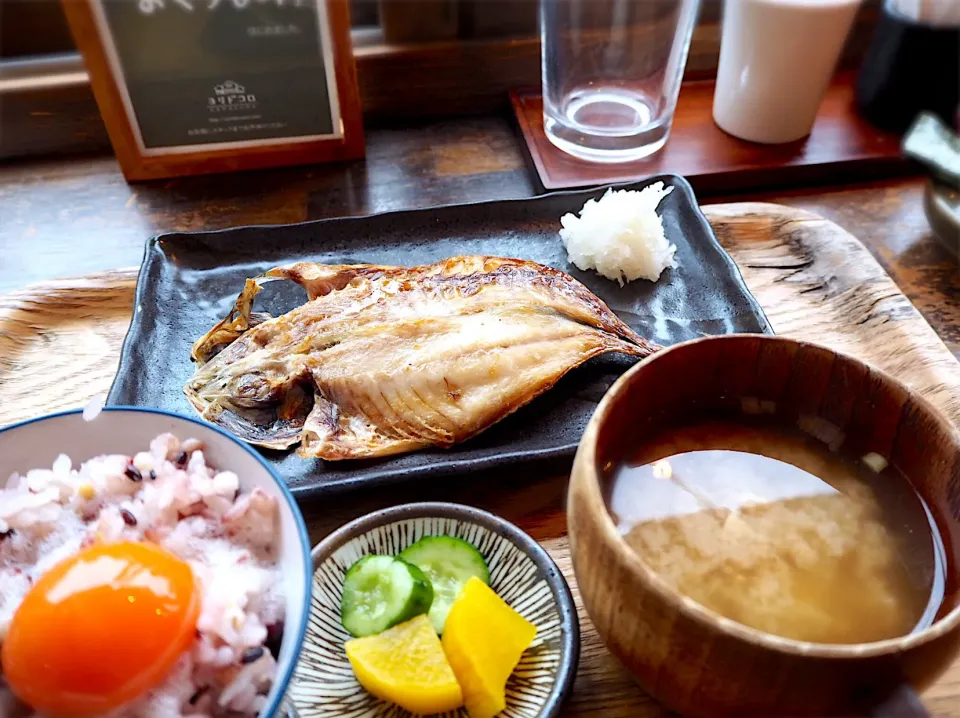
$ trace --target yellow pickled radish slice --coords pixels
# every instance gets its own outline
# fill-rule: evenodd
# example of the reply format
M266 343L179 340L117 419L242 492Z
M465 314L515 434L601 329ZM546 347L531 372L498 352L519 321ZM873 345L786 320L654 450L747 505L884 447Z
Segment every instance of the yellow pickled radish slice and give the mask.
M345 644L346 652L359 683L368 691L379 698L396 704L413 713L423 715L452 711L463 705L461 689L444 653L440 640L426 615L421 615L395 626L379 634L351 640Z
M505 684L525 651L536 637L536 628L513 609L482 581L474 577L468 580L452 607L446 621L442 641L444 651L463 692L464 703L471 718L491 718L506 708Z

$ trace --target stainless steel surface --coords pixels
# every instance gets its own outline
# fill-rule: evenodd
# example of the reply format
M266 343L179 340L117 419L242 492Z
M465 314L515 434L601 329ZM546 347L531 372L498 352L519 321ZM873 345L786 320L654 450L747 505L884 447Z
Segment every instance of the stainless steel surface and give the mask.
M89 77L79 53L63 54L16 60L7 60L0 62L0 95L7 93L89 84Z
M960 191L938 181L930 181L927 186L924 195L924 210L932 229L948 250L960 258Z

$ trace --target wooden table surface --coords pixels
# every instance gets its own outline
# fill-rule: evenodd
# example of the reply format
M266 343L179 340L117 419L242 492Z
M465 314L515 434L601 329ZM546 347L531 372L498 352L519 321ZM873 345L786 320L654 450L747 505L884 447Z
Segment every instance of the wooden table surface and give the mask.
M139 264L145 239L160 231L216 228L259 223L279 223L482 200L533 196L535 190L515 128L507 118L488 117L447 121L412 128L372 130L368 136L368 160L343 165L298 168L196 178L131 186L125 183L113 158L87 157L0 165L0 294L45 279ZM888 182L700 198L711 202L753 200L777 202L817 212L841 225L863 241L957 356L960 352L960 269L932 233L922 209L923 180L918 178Z
M518 139L507 119L493 117L442 122L414 128L372 131L368 138L368 161L339 166L279 170L128 186L110 158L76 158L0 166L0 295L43 280L139 264L145 239L159 231L216 228L255 223L276 223L488 199L532 196L534 192ZM700 199L711 202L757 200L786 204L819 213L858 236L958 358L960 354L960 267L931 233L922 209L923 180L919 179ZM450 500L490 510L520 525L535 538L545 542L565 535L565 476L523 477L486 477L483 482L429 481L379 490L375 494L347 496L305 508L314 542L347 520L381 507L417 500ZM605 696L605 701L623 706L648 698L633 689L629 695ZM582 675L578 685L579 700L589 699L591 677ZM602 646L590 645L584 650L603 651Z

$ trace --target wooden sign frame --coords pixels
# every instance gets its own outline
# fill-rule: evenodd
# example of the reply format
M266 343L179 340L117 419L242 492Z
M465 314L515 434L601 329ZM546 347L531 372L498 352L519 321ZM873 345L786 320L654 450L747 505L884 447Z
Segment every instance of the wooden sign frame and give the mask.
M115 69L120 67L115 55L111 61L112 40L103 36L106 29L99 0L61 0L77 46L84 58L91 86L116 155L126 179L133 181L227 172L270 167L340 161L364 157L364 144L361 109L356 71L351 42L348 0L316 0L317 4L325 3L328 30L320 35L330 42L336 93L334 107L338 109L339 123L334 113L334 135L306 138L295 137L207 144L196 150L189 146L149 150L144 147L126 87Z

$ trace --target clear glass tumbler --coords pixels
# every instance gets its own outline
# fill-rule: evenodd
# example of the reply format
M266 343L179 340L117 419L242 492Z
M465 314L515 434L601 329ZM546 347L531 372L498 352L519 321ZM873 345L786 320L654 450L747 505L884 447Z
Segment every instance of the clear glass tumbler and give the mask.
M541 0L542 72L545 133L552 143L567 153L593 162L622 162L642 158L660 149L668 138L700 0Z

